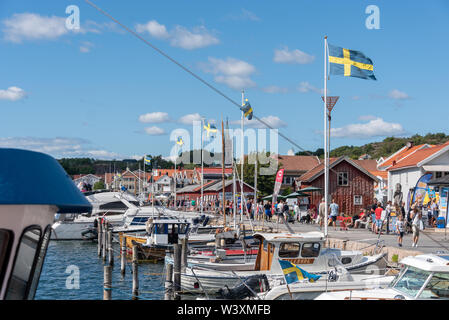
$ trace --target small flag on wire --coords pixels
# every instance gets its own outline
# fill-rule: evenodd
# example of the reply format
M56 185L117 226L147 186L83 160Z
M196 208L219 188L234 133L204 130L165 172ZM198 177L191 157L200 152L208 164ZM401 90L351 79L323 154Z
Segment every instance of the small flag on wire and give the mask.
M253 110L248 100L249 99L245 99L245 104L239 109L244 112L244 116L247 117L248 120L251 120L253 116Z
M214 124L210 124L208 121L208 126L204 125L204 128L207 132L207 137L209 137L209 134L212 132L213 133L217 132L217 130Z

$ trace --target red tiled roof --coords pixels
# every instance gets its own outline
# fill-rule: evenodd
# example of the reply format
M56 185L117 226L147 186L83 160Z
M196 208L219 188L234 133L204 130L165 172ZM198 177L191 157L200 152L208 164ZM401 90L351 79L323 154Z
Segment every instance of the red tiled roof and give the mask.
M321 163L320 162L319 158L315 156L308 156L288 155L279 155L278 158L280 162L282 167L287 171L299 171L306 172L314 168Z
M324 169L324 163L321 163L301 176L300 179L302 181L306 181L308 180L320 172ZM339 159L340 158L329 158L329 165L330 165Z
M372 171L369 171L372 175L376 176L380 176L383 180L387 180L388 178L388 171L381 171L376 170Z
M405 148L405 149L392 156L380 165L382 167L389 167L403 159L407 157L426 146L425 144L420 144L422 145L413 146L409 148Z
M373 159L368 159L364 160L351 160L366 170L370 172L373 171L378 171L377 166L377 161Z
M415 152L406 158L404 158L396 163L396 164L387 169L390 170L388 171L402 168L409 167L413 167L417 166L420 162L428 158L437 152L446 147L449 146L449 141L444 144L439 145L428 148L421 149Z

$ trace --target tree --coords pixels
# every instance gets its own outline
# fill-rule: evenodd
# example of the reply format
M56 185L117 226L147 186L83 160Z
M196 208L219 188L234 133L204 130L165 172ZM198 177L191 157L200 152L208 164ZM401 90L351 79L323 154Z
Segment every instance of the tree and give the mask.
M275 179L276 173L279 168L279 162L275 172L271 175L260 175L260 168L268 168L271 164L261 164L258 156L258 171L259 173L257 179L257 183L258 195L262 196L269 195L273 193ZM245 157L245 160L243 168L243 181L249 185L254 186L254 178L255 164L248 164L248 157ZM265 157L269 157L270 153L266 151ZM240 176L240 167L241 166L237 165L238 171Z
M100 180L96 182L93 187L93 190L102 190L106 188L104 182L101 180Z

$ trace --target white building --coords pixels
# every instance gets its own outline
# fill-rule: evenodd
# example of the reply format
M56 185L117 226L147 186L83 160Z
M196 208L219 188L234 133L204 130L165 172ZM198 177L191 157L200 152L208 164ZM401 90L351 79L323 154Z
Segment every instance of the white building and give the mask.
M408 149L401 148L402 156L390 157L389 159L391 163L388 167L388 200L394 201L394 194L396 189L396 185L400 183L404 202L408 201L407 200L409 190L414 188L420 177L427 173L432 173L434 179L449 174L449 141L444 144L435 146L427 145L423 145L415 147L408 146ZM391 162L392 157L395 159Z

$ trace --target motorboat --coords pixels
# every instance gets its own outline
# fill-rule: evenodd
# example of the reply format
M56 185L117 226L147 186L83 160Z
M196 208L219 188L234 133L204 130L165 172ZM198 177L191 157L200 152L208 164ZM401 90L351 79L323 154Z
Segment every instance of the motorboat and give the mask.
M123 225L127 215L133 215L123 200L127 201L134 206L138 204L138 200L135 196L128 193L118 192L102 192L100 193L87 194L86 198L94 209L91 213L56 215L55 220L52 226L53 230L51 237L52 240L80 240L94 238L95 231L93 227L95 221L100 217L107 220L113 226L118 226Z
M231 288L238 284L247 277L265 273L270 283L283 279L283 273L278 260L284 260L292 262L309 273L326 274L340 262L349 272L362 272L367 270L376 269L378 274L382 273L382 268L375 266L380 263L385 254L381 253L370 256L365 256L359 251L347 251L331 248L324 248L324 234L320 232L309 232L300 234L284 233L255 233L253 237L259 240L259 247L257 257L251 270L224 271L208 268L190 267L181 275L181 291L192 293L199 293L203 292L216 293L222 288L227 287Z
M58 162L50 156L42 153L24 150L0 148L0 164L4 170L0 170L0 300L18 300L33 299L38 285L50 238L51 228L55 214L65 215L64 214L88 212L92 209L92 205L88 202Z
M206 220L200 225L194 224L196 220L165 217L160 218L148 218L146 225L146 232L141 234L137 233L131 234L119 232L119 240L122 244L122 238L126 237L126 249L128 254L131 254L134 243L138 245L138 254L146 260L164 260L166 251L170 249L182 239L187 238L189 245L205 245L214 241L216 232L223 228L220 226L207 226L203 225ZM204 228L207 232L198 232ZM193 224L194 228L190 228Z
M449 254L421 254L423 255L411 256L406 257L400 261L402 268L395 278L387 288L367 290L354 290L330 292L323 293L316 298L316 300L428 300L443 299L445 300L449 298Z

